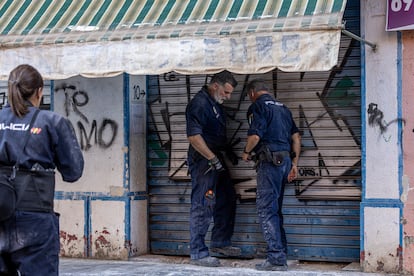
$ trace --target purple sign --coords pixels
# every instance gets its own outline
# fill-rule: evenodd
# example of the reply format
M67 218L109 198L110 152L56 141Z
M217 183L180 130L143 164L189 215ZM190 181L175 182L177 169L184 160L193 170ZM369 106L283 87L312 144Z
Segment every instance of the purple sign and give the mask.
M386 29L387 31L408 30L414 29L414 0L387 0L387 20Z

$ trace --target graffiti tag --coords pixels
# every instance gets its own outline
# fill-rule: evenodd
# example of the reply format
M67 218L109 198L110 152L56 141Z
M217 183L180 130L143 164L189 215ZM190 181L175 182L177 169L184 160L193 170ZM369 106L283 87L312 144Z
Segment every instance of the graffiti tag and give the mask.
M87 151L93 146L93 143L104 149L109 148L115 140L118 130L118 124L114 120L107 118L103 118L99 126L96 118L90 122L89 118L79 109L85 106L89 103L89 96L87 92L78 89L73 85L62 84L61 86L55 88L55 92L63 91L65 98L64 108L66 117L69 117L70 113L73 112L80 118L77 124L80 140L79 142L82 150Z

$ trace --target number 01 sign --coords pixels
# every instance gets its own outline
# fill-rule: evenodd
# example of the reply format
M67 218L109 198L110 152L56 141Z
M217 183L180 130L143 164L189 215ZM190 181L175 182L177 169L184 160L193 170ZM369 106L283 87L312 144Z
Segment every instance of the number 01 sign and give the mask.
M408 30L414 29L414 0L387 0L387 20L386 29L387 31Z

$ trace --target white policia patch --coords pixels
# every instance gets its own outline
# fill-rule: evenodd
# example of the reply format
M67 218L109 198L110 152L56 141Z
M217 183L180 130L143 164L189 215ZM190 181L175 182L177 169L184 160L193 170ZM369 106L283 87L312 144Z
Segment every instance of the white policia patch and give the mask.
M214 105L213 107L213 110L217 119L218 118L220 117L220 113L219 115Z
M253 113L249 115L248 119L248 123L250 126L253 120Z
M265 101L265 104L268 105L272 105L283 106L283 104L279 102L271 101Z
M4 123L0 123L0 130L7 130L7 129L15 131L27 131L29 127L29 125L27 124L16 124L12 123L8 124L8 125Z

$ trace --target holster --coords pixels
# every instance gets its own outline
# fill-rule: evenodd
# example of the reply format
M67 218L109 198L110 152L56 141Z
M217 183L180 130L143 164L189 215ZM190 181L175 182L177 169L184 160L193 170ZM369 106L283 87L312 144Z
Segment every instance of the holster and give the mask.
M285 157L290 157L290 153L287 151L273 151L275 152L267 151L263 151L257 155L257 162L263 161L268 162L272 162L274 165L279 166L283 164L283 161Z

